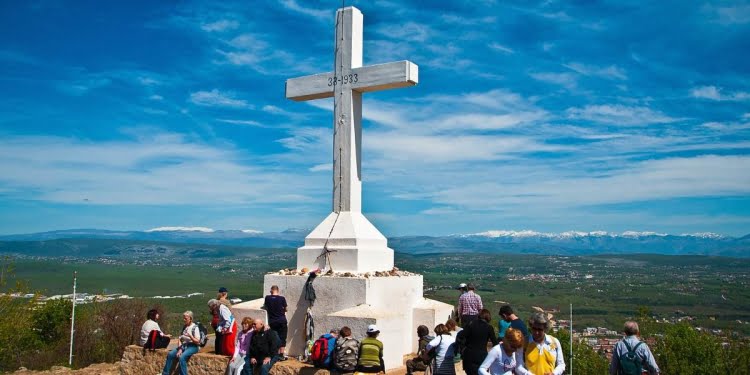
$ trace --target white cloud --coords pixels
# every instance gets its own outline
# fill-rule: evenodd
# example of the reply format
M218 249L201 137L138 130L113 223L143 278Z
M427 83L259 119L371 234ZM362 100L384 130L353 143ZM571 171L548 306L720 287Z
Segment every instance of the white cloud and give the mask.
M614 65L611 65L607 67L601 67L574 62L572 63L562 65L582 75L599 77L608 79L621 80L626 80L627 76L624 70Z
M407 22L407 23L400 25L387 24L377 28L376 31L379 34L384 36L389 39L397 41L419 42L423 42L429 39L433 36L434 32L429 26L412 22Z
M573 89L577 86L577 82L576 78L573 74L569 73L540 72L535 73L528 74L534 79L540 81L554 84L562 86L568 89Z
M723 122L709 122L701 124L701 126L712 130L725 133L743 130L750 129L750 123Z
M144 231L147 232L172 232L177 231L198 232L211 233L215 232L214 229L205 227L159 227L150 229Z
M239 22L232 20L228 20L224 19L213 22L201 25L201 29L208 32L220 32L237 29L239 26Z
M99 205L197 205L247 204L247 202L281 204L310 201L310 196L325 191L314 184L299 184L300 170L285 172L266 167L245 150L241 152L227 142L214 145L194 141L181 134L159 132L154 129L131 129L127 140L94 142L74 138L52 137L4 136L0 140L0 187L7 198L17 200L34 200L59 203Z
M199 91L190 94L190 101L195 104L203 106L232 107L230 108L252 108L252 105L248 104L247 101L233 98L231 93L223 93L216 89L209 91Z
M333 165L332 163L329 163L325 164L319 164L307 169L311 172L331 171L333 170Z
M304 153L311 151L320 152L321 150L331 150L332 143L332 132L326 128L298 127L290 130L291 136L277 141L285 147L295 152ZM326 152L328 158L332 157L329 151Z
M713 6L707 5L706 9L710 12L714 13L715 20L719 23L729 26L734 25L740 25L750 23L750 4L739 4L734 6Z
M617 104L612 105L589 105L582 108L570 108L566 110L567 118L586 120L599 123L626 126L646 126L650 124L667 123L678 121L679 119L670 117L658 111L652 110L646 107L630 107Z
M397 168L398 164L407 161L422 165L456 162L501 160L511 158L520 153L559 150L563 147L553 147L538 143L531 138L514 136L423 135L411 135L395 132L369 132L363 142L366 150L375 152L383 161L388 162L390 166Z
M162 101L164 99L161 95L157 95L156 94L149 96L149 99L155 101Z
M477 18L471 18L450 14L444 14L440 17L445 23L457 25L469 26L481 24L494 24L497 20L497 18L493 16L488 16Z
M723 88L718 88L714 86L701 86L690 89L690 95L696 98L713 100L718 101L741 101L750 100L750 93L740 91L728 93L722 93Z
M217 121L218 121L231 124L240 125L259 127L265 127L264 125L256 121L252 120L247 120L225 119L217 119Z
M508 47L502 45L496 42L493 42L488 45L491 49L502 52L506 54L512 54L516 52L512 49Z
M335 14L329 10L323 10L306 7L301 5L295 0L280 0L281 5L290 10L303 14L316 18L320 20L328 20L333 21L335 17Z
M590 172L566 176L566 172L558 172L542 166L530 166L525 174L511 174L513 169L500 167L493 172L504 177L500 180L475 181L471 184L455 184L449 189L433 189L429 194L434 202L474 210L483 209L490 202L494 206L516 210L520 209L540 211L563 212L567 209L594 205L694 197L723 196L745 196L750 193L750 175L743 172L750 168L750 157L705 155L691 158L673 158L638 162L621 169L610 170L602 176L591 176Z
M152 86L157 85L162 83L158 80L152 77L144 76L140 76L142 77L138 77L138 82L145 86Z

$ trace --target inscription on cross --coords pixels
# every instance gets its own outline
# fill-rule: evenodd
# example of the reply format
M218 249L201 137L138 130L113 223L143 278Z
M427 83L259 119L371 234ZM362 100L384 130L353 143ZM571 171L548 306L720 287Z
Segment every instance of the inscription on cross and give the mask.
M286 97L291 100L302 101L334 97L334 132L333 169L334 175L333 204L332 211L336 213L348 211L361 213L361 141L362 93L417 85L418 79L418 66L410 61L403 61L367 66L362 66L363 15L356 7L348 7L337 10L334 71L286 80Z

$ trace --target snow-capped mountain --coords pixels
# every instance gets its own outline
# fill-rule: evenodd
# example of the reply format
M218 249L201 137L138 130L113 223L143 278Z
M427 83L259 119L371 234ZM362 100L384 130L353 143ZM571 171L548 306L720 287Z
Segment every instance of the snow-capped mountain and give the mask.
M629 231L619 233L600 231L570 231L559 233L547 233L530 230L492 230L479 233L444 236L406 236L389 238L389 246L398 252L410 254L449 253L515 253L572 255L649 253L675 255L709 255L743 257L750 257L750 235L739 238L725 236L714 233L671 234ZM302 246L309 229L290 229L280 232L263 232L255 229L221 230L204 227L160 227L142 231L117 231L90 229L80 229L16 235L0 236L0 241L44 241L62 239L79 239L83 238L98 239L153 241L192 244L225 245L265 248L296 248Z

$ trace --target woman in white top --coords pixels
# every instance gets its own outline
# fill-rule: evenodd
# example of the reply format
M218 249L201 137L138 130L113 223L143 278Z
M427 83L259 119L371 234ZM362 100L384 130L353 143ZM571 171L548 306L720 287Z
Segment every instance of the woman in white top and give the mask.
M156 330L162 333L162 337L163 336L171 338L171 336L163 333L158 323L155 321L159 319L159 312L155 309L150 309L147 314L147 320L142 326L140 333L140 346L144 346L146 344L149 335L152 330Z
M432 348L436 348L436 355L431 364L432 368L432 373L435 375L455 375L454 355L455 349L455 339L450 333L449 329L443 324L438 324L435 328L436 337L426 345L426 349L429 353Z
M524 346L524 337L520 330L508 328L505 333L503 341L499 344L493 347L483 361L478 370L480 375L513 375L518 365L516 357L517 350L519 356L523 355L518 350Z

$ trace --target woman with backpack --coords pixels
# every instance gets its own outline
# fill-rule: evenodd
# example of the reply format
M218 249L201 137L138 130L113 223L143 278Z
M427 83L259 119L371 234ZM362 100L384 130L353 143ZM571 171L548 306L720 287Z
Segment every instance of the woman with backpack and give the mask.
M454 354L455 356L455 338L451 335L449 330L445 324L438 324L434 330L437 336L430 341L426 347L429 356L433 358L431 365L433 375L455 375Z
M335 343L335 349L333 353L333 367L338 373L345 374L352 373L356 370L359 353L359 341L353 338L351 329L347 326L341 327L341 329Z
M188 375L188 369L187 362L191 356L198 352L201 335L197 325L193 321L193 312L188 310L183 313L183 320L185 323L181 336L179 337L180 345L168 353L165 365L161 375L169 375L172 367L172 363L177 359L179 363L179 371L180 375Z
M155 309L150 309L147 314L147 320L142 326L140 333L140 338L139 342L140 346L144 346L147 342L152 331L158 331L158 343L154 343L153 347L154 349L165 348L167 347L171 338L171 335L163 333L157 321L160 316L159 312Z

